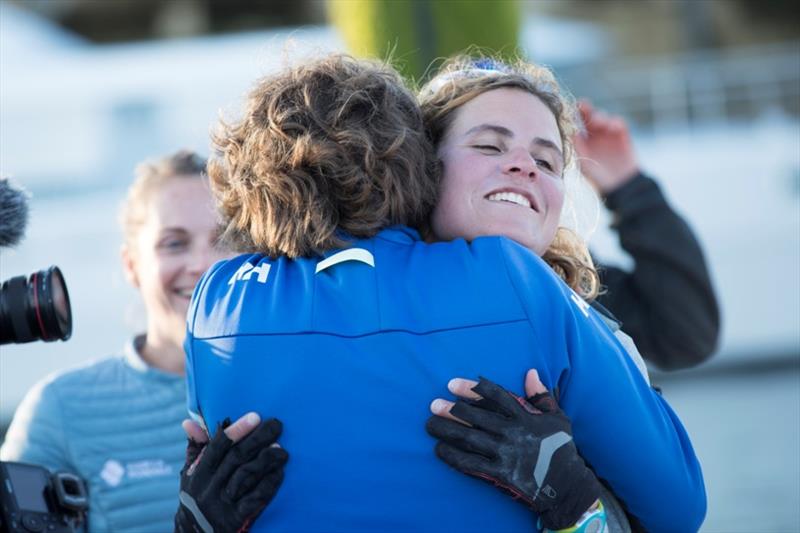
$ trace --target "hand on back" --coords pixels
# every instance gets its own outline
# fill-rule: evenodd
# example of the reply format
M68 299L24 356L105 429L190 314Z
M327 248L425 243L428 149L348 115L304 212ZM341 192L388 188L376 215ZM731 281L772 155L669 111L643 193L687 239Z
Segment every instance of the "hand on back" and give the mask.
M283 428L278 420L270 419L262 423L259 416L254 413L248 413L232 424L224 423L219 427L214 437L210 441L204 429L194 421L185 420L183 426L188 438L186 463L181 472L180 506L175 518L175 531L179 533L207 533L229 531L246 531L275 495L283 479L283 468L289 456L276 442Z
M460 399L456 403L437 398L431 405L432 416L426 426L427 431L439 441L436 446L436 455L455 469L493 484L533 510L547 529L556 530L572 526L597 502L600 492L600 484L579 454L572 438L571 422L539 379L536 370L530 370L525 378L525 399L482 377L479 382L457 378L450 381L447 388Z

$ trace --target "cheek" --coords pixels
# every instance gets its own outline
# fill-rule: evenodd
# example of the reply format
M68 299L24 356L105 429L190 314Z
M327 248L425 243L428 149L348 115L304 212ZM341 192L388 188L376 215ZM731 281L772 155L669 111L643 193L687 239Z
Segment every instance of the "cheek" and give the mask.
M167 257L160 260L156 266L159 280L162 285L167 286L173 282L180 272L183 266L181 260L177 258Z
M163 258L156 255L147 262L145 267L140 274L141 290L148 296L152 297L157 295L161 299L161 294L169 290L168 288L176 276L178 269L174 263L170 258Z
M459 159L448 162L443 173L440 188L440 201L449 203L451 208L466 205L473 203L475 195L479 192L484 177L490 173L484 160L470 156L470 154L465 154Z
M564 187L564 181L560 178L552 178L544 182L543 191L547 200L549 208L549 214L555 215L556 220L559 218L563 207L565 194Z
M450 168L450 172L444 174L441 181L438 200L432 215L432 229L439 238L449 239L459 236L464 231L463 224L470 203L466 186L462 181L456 178L458 170L457 166Z

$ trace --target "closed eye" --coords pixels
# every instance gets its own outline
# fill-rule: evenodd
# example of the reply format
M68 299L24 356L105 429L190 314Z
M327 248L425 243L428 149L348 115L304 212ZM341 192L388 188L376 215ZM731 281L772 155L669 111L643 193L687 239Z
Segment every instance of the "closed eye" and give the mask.
M473 149L474 148L480 151L491 153L500 153L501 151L499 147L492 145L473 145Z
M546 160L540 159L535 159L536 163L540 166L552 172L554 169L552 165Z

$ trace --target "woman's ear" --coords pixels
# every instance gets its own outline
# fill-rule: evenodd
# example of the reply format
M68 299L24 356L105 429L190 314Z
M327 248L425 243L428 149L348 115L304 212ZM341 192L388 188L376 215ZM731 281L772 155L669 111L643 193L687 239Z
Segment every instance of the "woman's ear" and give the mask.
M133 252L128 244L123 244L121 247L120 252L123 268L127 281L134 287L138 289L140 288L137 272L137 266Z

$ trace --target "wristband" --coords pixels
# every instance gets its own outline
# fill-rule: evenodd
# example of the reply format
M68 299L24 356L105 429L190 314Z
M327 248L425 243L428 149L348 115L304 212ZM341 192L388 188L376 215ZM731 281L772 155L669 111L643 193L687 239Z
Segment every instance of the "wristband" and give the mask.
M601 501L598 500L597 505L586 511L581 517L575 525L568 528L554 531L552 530L544 529L542 533L607 533L607 519L605 509Z

